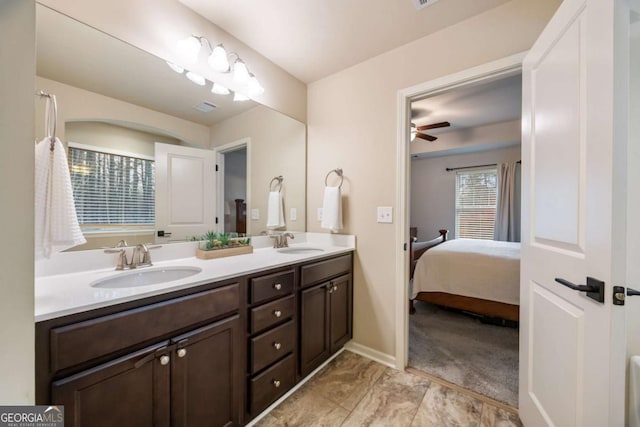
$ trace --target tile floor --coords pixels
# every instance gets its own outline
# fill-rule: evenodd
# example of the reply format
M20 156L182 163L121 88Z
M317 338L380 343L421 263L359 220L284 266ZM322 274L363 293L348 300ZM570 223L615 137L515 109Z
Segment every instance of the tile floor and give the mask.
M500 406L491 404L475 395L430 379L426 376L392 369L345 350L313 378L256 424L257 427L330 426L391 426L395 427L410 426L476 426L483 427L498 426L502 427L521 426L517 413Z

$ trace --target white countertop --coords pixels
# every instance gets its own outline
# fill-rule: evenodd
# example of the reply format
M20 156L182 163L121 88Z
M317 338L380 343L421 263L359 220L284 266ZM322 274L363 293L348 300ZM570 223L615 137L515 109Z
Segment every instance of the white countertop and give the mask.
M167 259L167 255L158 257L159 261L154 261L154 267L181 267L188 266L201 268L201 272L186 278L153 285L114 289L91 287L90 283L115 275L128 273L114 270L115 262L111 267L91 270L69 272L69 265L92 265L86 262L89 256L104 257L103 251L89 251L60 254L65 257L46 261L50 263L65 264L65 268L60 268L61 274L37 275L35 282L35 321L37 322L157 295L279 267L350 252L355 250L355 236L306 233L303 237L298 236L298 240L305 240L301 243L290 244L290 247L307 247L322 248L323 252L303 253L281 253L272 248L258 248L251 254L240 255L210 260L198 260L195 256ZM41 266L40 270L48 273L57 271L48 264L45 269ZM186 247L193 254L195 246L190 245ZM179 253L172 247L174 255Z

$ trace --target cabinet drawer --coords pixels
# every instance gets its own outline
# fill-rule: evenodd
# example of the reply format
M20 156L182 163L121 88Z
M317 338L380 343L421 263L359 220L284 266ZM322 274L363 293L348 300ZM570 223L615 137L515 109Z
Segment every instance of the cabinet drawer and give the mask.
M270 303L265 304L255 308L251 309L251 332L252 334L266 329L271 326L282 321L292 317L295 311L294 296L292 295L288 297L280 299Z
M292 320L285 324L269 331L255 338L251 339L250 343L251 353L251 374L255 373L294 350L296 331L295 324Z
M122 312L52 329L50 333L51 357L51 368L53 372L79 364L171 333L180 329L238 310L239 306L239 284L234 284Z
M293 355L290 355L250 381L250 406L252 415L257 415L291 388L295 382L295 365Z
M289 270L284 272L263 276L257 278L251 279L251 284L250 301L252 304L257 303L278 297L290 294L293 290L295 276L293 270Z
M306 287L323 281L341 274L351 272L352 267L351 254L307 265L301 267L301 287Z

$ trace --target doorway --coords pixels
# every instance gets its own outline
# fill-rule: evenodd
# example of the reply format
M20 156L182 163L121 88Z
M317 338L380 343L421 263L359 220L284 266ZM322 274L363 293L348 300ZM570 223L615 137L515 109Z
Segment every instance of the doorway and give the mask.
M246 217L247 207L250 200L250 140L247 138L242 140L230 143L216 148L216 166L218 178L217 191L218 208L216 220L219 232L236 234L242 236L250 233L250 227Z

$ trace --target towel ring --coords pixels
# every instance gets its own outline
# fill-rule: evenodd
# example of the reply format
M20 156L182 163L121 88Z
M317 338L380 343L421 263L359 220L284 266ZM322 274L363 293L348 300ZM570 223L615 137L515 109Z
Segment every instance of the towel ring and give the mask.
M269 186L270 191L275 191L275 187L279 188L276 190L279 192L280 192L282 188L283 176L280 175L273 178L270 183ZM274 181L277 181L275 185L274 186Z
M45 131L50 138L50 150L54 151L55 142L56 138L57 122L57 103L56 96L52 94L47 93L41 90L39 90L34 94L42 98L47 98L46 108L45 125Z
M328 172L325 178L325 186L328 186L328 179L331 174L334 173L340 177L340 182L339 187L340 189L342 185L344 180L343 174L343 170L341 168L337 168Z

